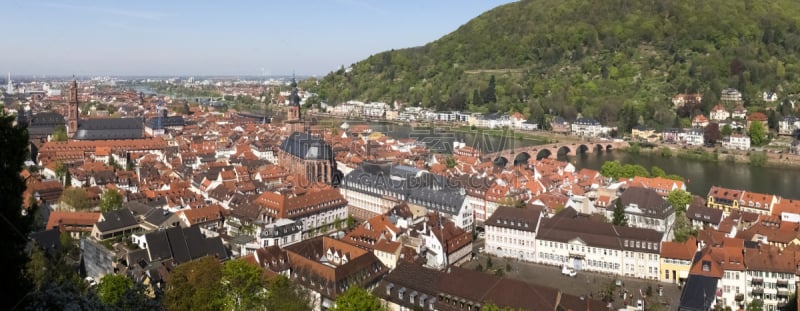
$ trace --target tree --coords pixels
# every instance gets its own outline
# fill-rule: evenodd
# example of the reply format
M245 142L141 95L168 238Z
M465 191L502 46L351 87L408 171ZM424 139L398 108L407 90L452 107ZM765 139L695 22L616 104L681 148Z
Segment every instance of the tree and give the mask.
M612 222L614 225L621 226L627 226L627 216L626 216L624 211L624 207L621 201L621 199L617 199L615 203L615 206L613 212L613 217Z
M491 75L486 89L483 93L483 102L486 103L494 103L497 101L496 94L496 80L494 75Z
M113 156L109 156L108 165L112 167L116 170L122 170L122 169L121 165L117 162L114 156L112 155Z
M748 304L746 310L749 311L762 311L764 310L763 305L763 301L759 299L754 299Z
M338 296L333 307L328 310L335 311L348 311L352 310L367 311L381 311L386 309L382 304L379 298L375 297L371 293L364 289L355 285L351 285L346 291Z
M70 173L69 169L66 169L64 173L63 180L63 187L66 188L71 187L72 183L71 173Z
M696 232L692 226L689 220L684 213L676 213L675 219L674 230L674 241L679 242L685 242L691 236L696 235Z
M355 218L351 215L348 215L347 219L346 220L346 225L348 229L349 230L350 230L354 229L357 224L357 222Z
M182 113L186 115L190 115L191 114L191 110L189 105L188 102L184 102L183 106L182 107Z
M61 203L67 205L73 209L78 211L82 210L86 210L91 208L91 203L89 200L87 192L82 188L72 187L63 190L60 200Z
M66 128L64 125L59 125L57 126L56 126L52 134L51 135L51 141L58 142L66 141L68 140L68 136Z
M768 116L768 129L777 131L779 127L779 123L778 116L775 110L770 110Z
M167 310L220 310L223 306L223 293L220 289L220 283L222 275L222 268L218 260L209 256L197 260L180 264L173 271L170 276L170 280L167 286L163 301L164 305Z
M760 146L766 142L766 131L762 123L758 121L752 121L749 130L749 134L752 144L756 146Z
M114 189L108 189L102 194L100 203L99 205L101 212L106 212L116 210L122 207L123 202L123 198L122 194L118 191Z
M726 124L722 127L721 131L721 135L724 136L730 136L733 132L733 130L730 124Z
M666 176L666 172L664 170L657 166L653 166L652 168L651 166L650 175L653 177L664 177Z
M306 290L292 282L284 276L280 275L272 279L269 283L264 305L267 310L298 311L309 311L314 309L313 303L309 300L309 296Z
M241 260L232 260L225 263L222 269L222 289L225 294L224 301L224 308L227 310L253 310L264 304L265 300L265 282L262 276L262 270L257 266L251 265Z
M685 212L688 206L691 202L692 198L691 194L686 191L679 189L675 189L668 194L667 200L673 207L677 212Z
M103 277L97 287L97 295L102 302L108 305L114 305L126 292L134 287L134 284L132 280L126 276L113 274L108 274Z
M704 132L704 139L705 143L710 144L714 144L722 138L718 123L710 123L705 127Z
M23 193L26 189L25 180L20 176L28 153L28 132L24 126L14 125L15 117L6 114L0 108L0 163L0 197L3 201L0 205L0 233L3 237L0 241L0 262L4 263L0 277L6 284L13 285L6 288L3 294L4 299L0 300L0 309L9 309L23 297L30 286L23 277L23 272L26 261L24 249L28 241L28 237L34 216L37 212L32 210L23 215Z
M452 157L448 157L446 160L446 167L449 169L453 168L457 165L457 161Z

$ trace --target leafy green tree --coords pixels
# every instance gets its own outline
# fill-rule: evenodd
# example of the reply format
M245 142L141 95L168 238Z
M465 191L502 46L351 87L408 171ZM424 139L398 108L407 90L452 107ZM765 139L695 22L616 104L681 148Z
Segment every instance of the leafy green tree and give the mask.
M108 305L114 305L124 295L126 291L133 289L134 285L133 281L126 276L113 274L108 274L101 279L97 287L97 295L102 302Z
M730 124L726 124L722 127L721 131L721 135L724 136L730 136L733 132L733 130Z
M100 204L99 205L101 212L106 212L116 210L122 207L123 202L123 198L122 194L118 191L114 189L107 189L101 196Z
M310 301L308 291L292 282L284 276L277 276L269 282L266 298L264 305L267 310L298 311L309 311L314 309L314 304Z
M117 162L114 156L109 156L108 165L116 169L117 170L122 170L122 169L121 165Z
M219 310L223 309L224 294L220 289L222 274L222 267L218 260L212 257L207 256L197 260L180 264L172 272L163 299L163 304L167 310Z
M612 224L619 226L627 226L627 216L626 216L624 211L624 207L621 201L621 199L617 199L615 202L615 206L613 211L613 215Z
M766 131L762 123L758 121L752 121L749 130L749 134L752 144L756 146L760 146L766 143L767 136L766 135Z
M448 169L453 168L456 166L457 166L457 161L452 157L448 157L446 160L446 166Z
M487 87L483 93L483 102L486 103L493 103L497 102L496 91L496 80L494 75L491 75L488 83Z
M349 231L355 228L357 224L357 220L351 215L348 215L347 219L346 220L346 225Z
M232 260L225 263L222 269L222 289L225 294L224 301L224 310L251 310L256 309L264 304L266 299L265 281L262 276L263 271L257 266L251 265L241 260Z
M664 170L657 166L652 166L650 172L650 176L655 177L664 177L666 176L666 172Z
M688 206L691 202L692 198L691 194L686 191L680 189L676 189L671 191L668 195L667 200L673 207L677 212L685 212Z
M63 190L60 200L61 203L67 205L73 209L79 211L88 209L92 207L85 189L76 187L72 187Z
M746 310L749 311L763 311L764 309L763 301L759 299L754 299L748 304Z
M353 310L366 311L382 311L387 309L382 304L379 298L376 297L366 290L352 284L346 291L337 297L335 304L330 310L333 311L349 311Z
M68 140L68 136L66 127L63 125L59 125L55 127L54 131L51 135L51 141L59 142Z
M689 220L684 213L676 213L674 227L674 241L679 242L685 242L689 237L697 234L696 230L692 227Z

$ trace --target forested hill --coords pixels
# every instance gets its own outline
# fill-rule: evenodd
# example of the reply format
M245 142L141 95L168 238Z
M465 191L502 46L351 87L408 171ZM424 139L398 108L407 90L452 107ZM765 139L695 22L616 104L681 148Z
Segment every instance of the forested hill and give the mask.
M762 105L761 92L774 89L781 96L800 91L800 1L789 0L528 0L503 5L480 15L453 32L424 46L380 53L329 74L320 81L318 86L307 85L330 104L352 99L367 101L401 101L441 109L459 109L486 112L521 111L539 120L551 112L571 119L579 113L605 122L616 123L620 111L634 111L641 122L653 125L672 125L679 122L670 100L676 93L704 93L703 111L708 111L716 102L722 89L732 87L742 90L749 105ZM678 112L687 116L690 111Z

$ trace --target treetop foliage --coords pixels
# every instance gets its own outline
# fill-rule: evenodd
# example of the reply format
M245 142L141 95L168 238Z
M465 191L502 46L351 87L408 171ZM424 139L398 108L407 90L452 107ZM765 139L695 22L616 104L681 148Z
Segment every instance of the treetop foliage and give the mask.
M680 118L687 118L698 112L707 112L717 104L722 90L731 87L741 91L748 105L761 105L763 91L792 91L798 88L800 59L800 2L789 0L763 1L746 0L726 1L615 0L609 1L551 0L525 0L500 6L484 13L437 40L423 46L382 52L331 73L319 81L306 81L305 86L333 105L350 99L391 102L395 100L442 110L465 109L480 112L502 112L521 111L536 119L545 114L559 115L569 119L580 115L596 118L601 122L629 128L632 122L659 128L674 126L678 120L670 99L678 93L703 93L703 103L682 112ZM620 113L623 107L630 108L624 116Z

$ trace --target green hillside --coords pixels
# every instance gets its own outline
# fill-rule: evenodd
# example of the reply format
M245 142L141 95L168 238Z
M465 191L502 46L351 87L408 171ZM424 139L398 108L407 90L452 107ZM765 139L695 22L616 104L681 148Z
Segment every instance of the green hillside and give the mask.
M619 119L630 120L619 124L625 127L641 122L658 127L677 125L676 114L687 117L692 111L672 109L671 99L676 93L704 93L703 105L693 109L707 111L716 103L722 89L733 86L743 92L750 109L762 109L761 92L774 89L783 98L798 91L800 63L800 1L789 0L529 0L503 5L480 15L453 32L425 46L384 52L331 73L316 83L306 84L330 104L352 99L375 101L402 101L440 109L466 109L482 112L521 111L540 121L546 115L560 115L570 119L579 114L614 124Z

